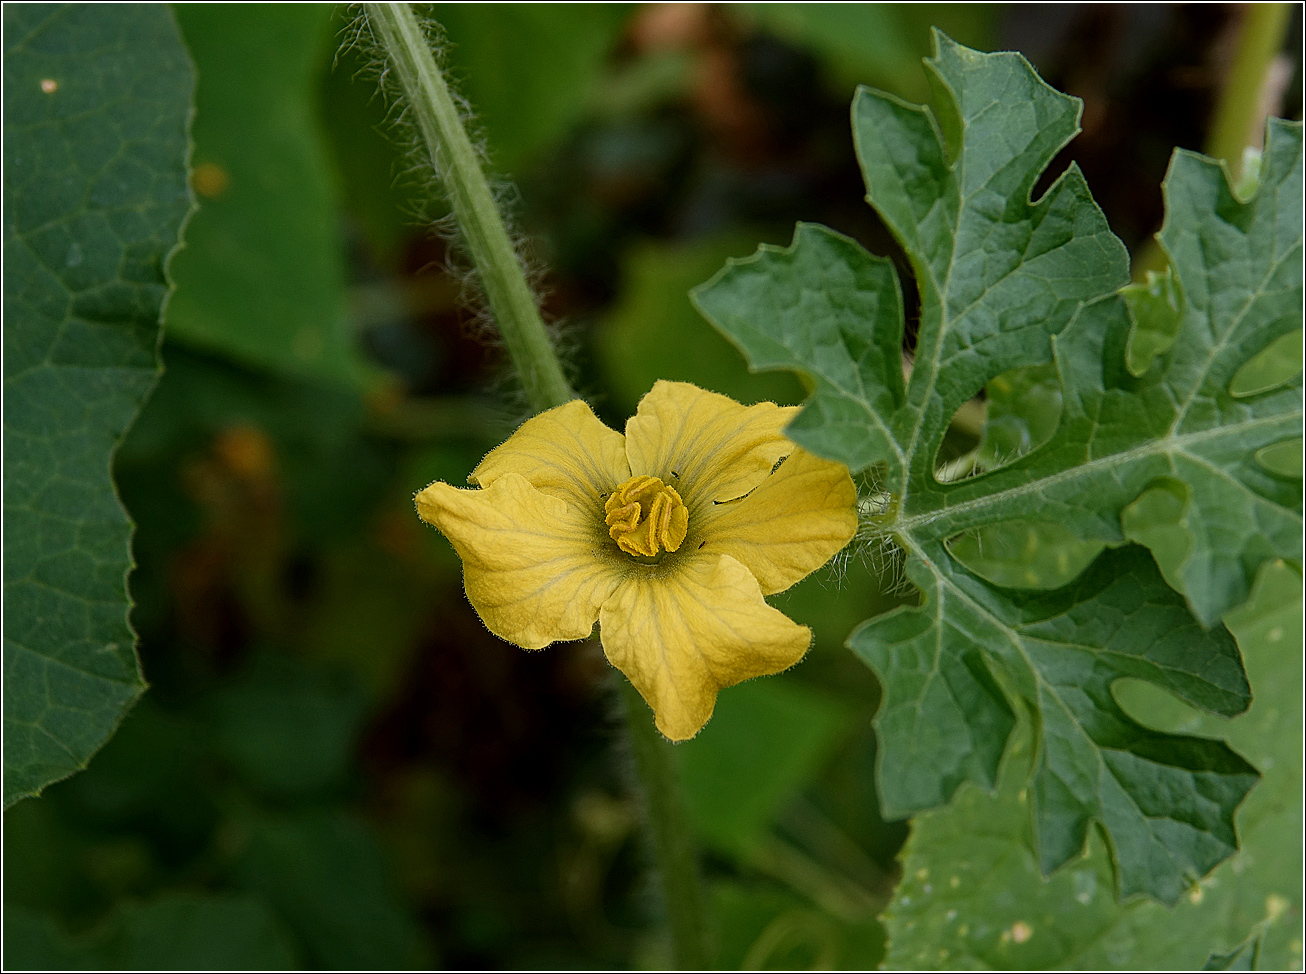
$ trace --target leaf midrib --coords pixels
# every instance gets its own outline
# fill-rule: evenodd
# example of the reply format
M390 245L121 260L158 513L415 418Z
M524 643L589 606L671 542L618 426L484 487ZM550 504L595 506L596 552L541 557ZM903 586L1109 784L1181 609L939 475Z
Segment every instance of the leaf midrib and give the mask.
M949 224L951 243L949 258L942 287L932 265L925 261L929 281L938 299L939 325L929 333L931 344L926 360L928 371L914 367L905 392L905 404L916 412L911 437L905 450L893 443L903 465L902 502L904 508L911 490L910 475L928 410L926 406L933 396L941 368L945 335L986 299L994 289L1021 270L1035 258L1054 252L1050 250L1030 259L1027 248L1034 238L1032 234L1017 262L996 280L988 284L963 308L954 314L949 314L948 299L956 263L959 229L971 200L992 182L996 172L968 193L961 193L966 153L962 152L949 168L958 197L957 211ZM1039 200L1026 202L1026 220L1032 223L1042 209L1047 207L1070 173L1072 167L1062 172ZM922 395L917 399L911 395L923 370L926 376L921 381ZM941 194L940 201L946 200L946 194ZM922 291L921 298L925 304L926 296Z
M1246 422L1222 425L1193 433L1156 438L1131 449L1100 457L1061 471L967 501L922 514L902 518L889 528L894 534L910 535L914 532L945 522L943 529L929 532L926 537L935 538L983 523L985 510L1001 507L1016 499L1090 475L1112 466L1129 464L1152 456L1180 454L1197 462L1202 462L1185 448L1188 444L1229 436L1243 435L1252 430L1280 425L1288 427L1284 432L1293 432L1299 427L1303 418L1303 412L1300 408L1294 411L1255 418ZM1287 514L1301 520L1301 515L1284 507ZM970 515L958 521L957 516Z

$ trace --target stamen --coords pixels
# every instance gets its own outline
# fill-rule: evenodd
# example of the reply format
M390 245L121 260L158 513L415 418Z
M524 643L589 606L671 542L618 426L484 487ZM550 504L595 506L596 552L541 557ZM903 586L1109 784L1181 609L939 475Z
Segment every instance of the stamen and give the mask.
M687 533L688 512L678 492L658 478L640 474L629 479L615 490L605 503L605 522L609 528L609 534L621 550L631 555L654 558L662 549L674 553L683 542Z

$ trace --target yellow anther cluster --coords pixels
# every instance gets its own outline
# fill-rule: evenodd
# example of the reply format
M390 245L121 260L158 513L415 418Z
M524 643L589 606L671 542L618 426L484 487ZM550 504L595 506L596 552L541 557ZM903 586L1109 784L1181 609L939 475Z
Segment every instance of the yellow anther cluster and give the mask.
M663 549L674 553L687 537L688 511L676 490L655 477L642 475L633 477L621 484L606 501L605 510L609 534L621 550L631 555L654 557Z

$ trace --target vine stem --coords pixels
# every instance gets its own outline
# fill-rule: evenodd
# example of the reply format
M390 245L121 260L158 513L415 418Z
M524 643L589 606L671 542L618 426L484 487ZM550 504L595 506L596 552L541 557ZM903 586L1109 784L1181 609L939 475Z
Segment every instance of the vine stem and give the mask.
M685 819L683 801L670 744L661 735L649 719L647 704L629 681L619 677L631 749L644 791L648 825L660 870L667 918L677 967L686 970L704 970L709 968L705 911L694 844Z
M1267 74L1283 45L1290 15L1290 3L1250 3L1244 5L1236 50L1228 77L1216 108L1205 148L1206 155L1225 160L1235 181L1240 177L1243 152L1248 146L1259 145L1265 122L1262 102Z
M576 398L564 375L513 246L497 208L477 156L443 76L433 56L425 34L407 3L370 3L365 5L366 15L399 78L435 170L447 191L456 219L501 334L534 412L540 412Z
M1259 144L1264 132L1267 112L1273 111L1273 106L1266 104L1267 80L1276 57L1282 48L1289 23L1291 3L1242 3L1235 48L1229 70L1213 112L1204 154L1225 162L1235 186L1242 175L1244 149ZM1140 252L1133 265L1133 280L1144 282L1148 271L1165 271L1168 261L1158 241L1152 237Z
M560 405L575 398L564 374L473 147L424 32L407 3L367 3L364 13L398 78L433 165L448 194L458 224L509 353L535 413ZM670 743L655 729L646 704L631 684L621 676L624 711L632 754L642 787L654 855L659 868L675 959L683 969L706 969L709 962L703 898L693 840L688 825Z

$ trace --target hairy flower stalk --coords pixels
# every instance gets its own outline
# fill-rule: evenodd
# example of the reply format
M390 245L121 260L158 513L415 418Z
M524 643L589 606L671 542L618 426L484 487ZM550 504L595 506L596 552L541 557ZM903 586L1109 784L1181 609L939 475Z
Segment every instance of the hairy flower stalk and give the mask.
M538 412L574 398L542 321L533 296L455 104L424 33L408 4L398 3L365 3L366 19L399 80L429 156L429 160L447 192L462 239L472 259L482 289L533 410Z
M426 38L408 4L365 4L366 19L396 72L435 169L447 190L454 214L502 336L534 412L540 412L566 404L575 397L566 380L472 146ZM703 969L709 965L706 911L691 834L668 744L651 727L627 687L623 699L632 754L640 777L654 855L658 863L675 960L682 969Z

